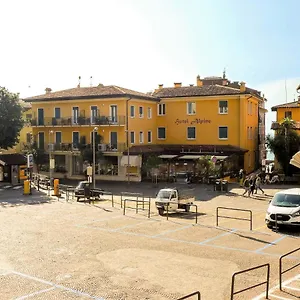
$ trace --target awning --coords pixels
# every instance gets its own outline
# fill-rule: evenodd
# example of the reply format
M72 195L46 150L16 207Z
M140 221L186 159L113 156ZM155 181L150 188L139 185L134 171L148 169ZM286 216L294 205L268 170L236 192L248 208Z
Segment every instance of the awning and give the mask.
M164 159L172 159L178 156L179 155L160 155L157 157Z
M200 155L185 155L178 158L181 159L186 159L195 160L200 158L202 156Z
M4 155L0 155L0 164L4 166L7 165L25 165L27 164L27 160L26 159L23 155L19 154L2 154Z
M132 166L140 166L141 164L141 160L139 156L135 156L129 155L129 165ZM122 156L120 164L122 166L128 166L128 156Z

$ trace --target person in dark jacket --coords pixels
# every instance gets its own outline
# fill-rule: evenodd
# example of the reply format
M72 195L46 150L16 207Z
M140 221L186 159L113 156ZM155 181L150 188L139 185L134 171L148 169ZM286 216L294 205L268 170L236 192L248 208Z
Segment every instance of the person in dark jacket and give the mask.
M250 186L250 181L248 177L246 177L243 183L244 188L245 190L243 194L241 195L244 196L248 193L248 196L250 196L250 191L251 193Z

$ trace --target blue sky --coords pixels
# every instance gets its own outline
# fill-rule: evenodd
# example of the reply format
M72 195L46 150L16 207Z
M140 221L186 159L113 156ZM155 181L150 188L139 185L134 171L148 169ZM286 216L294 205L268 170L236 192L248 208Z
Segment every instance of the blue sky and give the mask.
M298 40L300 0L229 1L219 0L122 0L50 1L17 0L1 2L1 49L0 85L8 88L14 92L20 92L21 97L42 94L47 86L57 90L75 87L78 82L78 76L82 76L82 86L90 86L90 76L93 76L93 84L114 84L144 92L155 89L160 82L169 87L175 82L186 84L195 83L197 74L202 76L221 75L225 66L229 80L246 81L247 86L261 89L268 99L267 108L285 101L285 80L287 84L289 102L297 96L295 89L300 82L299 38ZM268 113L268 126L275 116Z

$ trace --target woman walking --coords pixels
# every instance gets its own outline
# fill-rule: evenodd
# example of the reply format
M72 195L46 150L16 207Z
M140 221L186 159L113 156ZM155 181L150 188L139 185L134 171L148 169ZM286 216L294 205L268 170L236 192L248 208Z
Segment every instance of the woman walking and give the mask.
M257 190L259 189L262 193L263 195L264 193L264 192L262 188L261 187L261 179L260 175L257 175L257 176L255 180L255 194L257 194Z

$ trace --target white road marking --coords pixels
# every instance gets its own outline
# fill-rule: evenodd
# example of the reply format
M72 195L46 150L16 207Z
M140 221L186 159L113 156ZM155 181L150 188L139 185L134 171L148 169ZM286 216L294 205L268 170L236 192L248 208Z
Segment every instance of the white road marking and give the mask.
M13 187L14 191L15 190L22 188L22 186L17 186Z
M254 251L257 252L262 252L266 249L272 246L277 244L279 242L285 238L286 238L286 235L285 235L281 236L281 237L277 239L272 242L269 243L263 247L256 250Z
M13 186L5 186L2 188L7 189L8 189L12 187Z
M105 300L104 298L100 297L93 296L87 293L83 292L81 292L77 290L60 285L56 284L52 282L41 279L33 276L18 272L14 271L10 272L14 274L28 279L43 283L43 284L50 285L55 288L56 288L68 291L78 295L87 297L92 299L99 300Z
M297 291L300 291L300 289L299 288L291 287L286 285L282 286L285 287L285 288Z
M30 297L44 293L55 289L55 287L52 287L47 289L41 290L40 290L36 292L26 295L16 298L15 300L21 300L26 299Z
M300 277L299 273L298 275L295 276L287 280L282 283L282 286L285 286L290 283L294 281L299 279ZM269 295L270 295L276 291L277 290L279 290L279 284L273 287L274 288L269 289ZM251 300L258 300L265 299L265 292L256 297ZM283 299L285 298L280 298ZM273 294L272 296L274 296ZM279 297L278 295L277 297Z
M286 298L284 297L271 294L268 295L278 299L285 300L293 300L290 298Z

